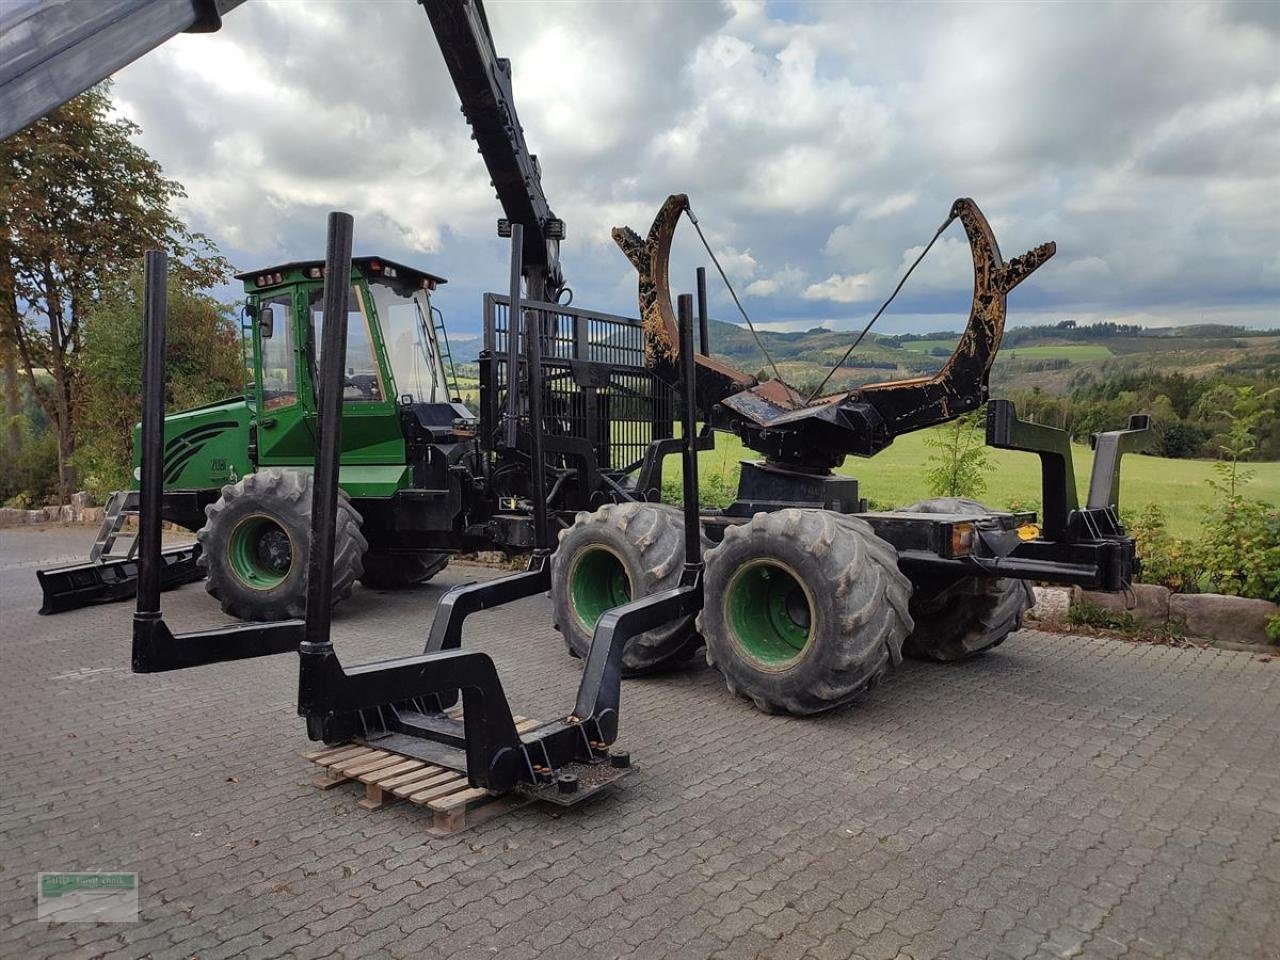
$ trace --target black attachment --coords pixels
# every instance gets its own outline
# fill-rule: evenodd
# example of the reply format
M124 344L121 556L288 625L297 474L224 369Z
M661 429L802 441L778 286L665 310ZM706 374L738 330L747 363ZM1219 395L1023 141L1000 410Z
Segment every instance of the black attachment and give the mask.
M1132 415L1127 429L1092 434L1090 441L1095 453L1086 505L1089 509L1118 509L1119 493L1120 461L1125 452L1136 452L1146 442L1144 435L1149 428L1149 417L1145 415Z
M315 647L330 644L332 584L341 443L342 414L353 235L353 219L350 214L335 212L329 215L323 291L323 334L317 415L319 429L315 447L314 483L308 567L305 643L299 652L313 654Z
M172 574L161 547L164 423L166 292L166 257L163 252L147 251L144 261L144 316L143 399L140 479L138 571L132 645L132 670L138 673L157 672L297 650L303 634L304 621L293 620L267 624L249 623L173 635L163 620L160 607L160 591Z
M995 448L1038 453L1042 468L1042 528L1047 539L1058 540L1066 539L1069 514L1077 510L1079 505L1072 459L1070 436L1067 431L1018 419L1012 401L1001 399L990 400L987 409L986 443Z
M136 617L160 617L161 570L159 560L162 539L161 516L163 490L165 361L167 309L167 254L152 250L144 253L144 304L143 417L141 436L139 547L142 560L138 573Z
M988 403L987 443L998 448L1034 452L1041 458L1043 505L1041 536L1020 543L1007 555L983 561L984 568L992 575L1039 579L1113 591L1128 588L1138 568L1134 541L1127 536L1116 511L1119 483L1119 466L1122 453L1136 448L1149 419L1141 415L1131 417L1129 429L1098 434L1094 439L1096 454L1087 506L1079 507L1068 432L1018 419L1011 400L993 400Z
M527 356L528 429L530 468L530 493L534 523L535 553L547 554L551 553L547 515L546 464L544 453L544 434L543 409L544 391L542 357L544 330L541 312L521 311L524 315L522 324ZM519 249L513 237L513 266L519 263Z
M521 300L521 255L523 239L523 226L518 223L509 224L512 247L509 282L509 297L507 357L507 389L504 428L504 440L506 448L513 449L517 446L518 435L520 366L519 361L519 346L523 312Z
M680 586L606 612L596 627L572 714L523 735L518 734L492 660L481 652L460 650L462 624L467 614L545 590L549 584L550 543L536 552L527 572L449 591L439 607L423 655L382 661L344 670L330 644L304 644L298 709L307 719L310 737L332 743L354 739L465 773L472 785L500 793L517 787L531 795L559 803L578 802L630 771L629 753L611 759L608 748L618 736L622 649L633 636L701 608L702 568L698 514L692 301L687 295L680 298L682 384L684 388L683 445L685 486L686 562ZM529 363L531 452L540 450L535 437L542 430L536 394L542 389L536 317L532 311L523 316ZM461 720L446 715L443 708L455 702L460 689L464 708ZM546 498L540 480L534 480L535 497ZM594 768L584 781L582 767ZM533 463L535 478L543 464Z
M698 267L696 271L697 308L699 332L699 352L704 356L710 356L709 323L708 304L705 267Z
M38 612L43 615L55 614L96 604L125 600L135 596L137 591L139 562L135 557L92 561L36 570L36 576L42 591L42 605ZM164 550L161 555L161 591L204 579L204 574L197 562L201 551L197 543Z
M686 293L678 297L678 321L682 346L679 357L682 385L683 484L683 508L685 531L685 554L686 568L701 568L698 467L696 441L697 428L696 379L692 330L692 298Z
M534 517L534 549L525 572L485 582L460 585L448 590L435 611L423 654L460 648L464 620L473 613L550 590L551 567L549 559L552 548L547 522L542 416L543 379L540 329L534 330L533 312L521 308L522 242L523 226L514 222L511 226L511 255L507 349L507 444L514 449L518 442L519 344L523 336L527 358L527 385L529 409L530 488ZM441 705L447 707L457 700L447 697Z

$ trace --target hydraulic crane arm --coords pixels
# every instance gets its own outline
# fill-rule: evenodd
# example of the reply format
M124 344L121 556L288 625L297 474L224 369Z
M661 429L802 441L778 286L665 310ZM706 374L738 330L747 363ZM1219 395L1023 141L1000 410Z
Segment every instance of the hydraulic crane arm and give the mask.
M23 0L8 0L0 5L0 141L12 135L180 32L213 32L220 28L222 15L240 4L241 0Z
M0 140L11 135L181 32L211 32L220 29L222 16L244 0L3 0L0 4ZM509 235L509 223L521 223L524 228L524 271L530 300L555 301L564 286L559 259L559 241L564 237L564 224L551 209L544 192L537 157L528 151L512 97L510 61L497 55L481 0L419 0L425 9L504 212L499 232Z
M553 302L564 286L559 260L559 241L564 237L564 223L553 214L542 187L540 165L527 148L513 99L510 60L497 56L481 0L422 0L440 48L506 217L499 225L499 234L508 235L511 222L524 226L524 271L530 300Z

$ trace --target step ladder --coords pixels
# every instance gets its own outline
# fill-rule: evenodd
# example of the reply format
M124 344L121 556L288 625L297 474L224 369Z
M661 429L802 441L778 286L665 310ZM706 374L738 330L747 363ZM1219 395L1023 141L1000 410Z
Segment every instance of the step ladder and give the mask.
M111 494L104 510L104 516L95 541L90 550L89 559L91 563L106 562L116 560L134 560L138 547L138 531L125 535L129 542L123 554L114 550L117 541L121 536L125 524L130 516L137 516L139 512L139 491L129 491L117 491Z
M461 399L455 365L442 312L437 308L431 305L430 312L434 344L441 361L441 365L447 372L448 399L453 402Z

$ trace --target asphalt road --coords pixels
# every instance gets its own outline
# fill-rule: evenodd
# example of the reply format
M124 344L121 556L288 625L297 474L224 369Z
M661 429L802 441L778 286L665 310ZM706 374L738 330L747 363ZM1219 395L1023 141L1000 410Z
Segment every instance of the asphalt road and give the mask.
M730 695L706 666L623 685L622 740L640 768L617 790L564 814L528 806L447 840L427 838L423 811L403 805L372 811L357 809L354 785L319 793L299 752L309 745L295 709L297 660L291 655L152 676L128 672L128 604L38 618L37 564L82 556L92 536L89 528L0 529L0 784L0 957L223 957L614 958L1176 957L1273 958L1280 956L1280 665L1248 653L1138 645L1022 631L986 658L960 665L909 664L865 701L834 714L806 720L765 716ZM568 710L578 677L539 597L473 617L465 642L494 655L516 712L546 719ZM348 663L418 650L441 586L489 573L455 565L434 584L399 595L359 591L335 616L335 641ZM52 924L35 919L37 871L137 870L141 920L122 924ZM164 595L173 625L190 628L222 619L199 584Z

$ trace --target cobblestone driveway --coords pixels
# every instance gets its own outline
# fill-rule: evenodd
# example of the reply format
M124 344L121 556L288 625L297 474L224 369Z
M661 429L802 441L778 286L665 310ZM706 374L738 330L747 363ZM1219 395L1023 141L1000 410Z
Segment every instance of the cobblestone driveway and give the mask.
M1280 665L1243 653L1133 645L1023 632L980 661L958 666L909 665L860 706L810 721L764 716L731 697L707 669L624 686L622 731L640 769L616 793L562 815L527 807L448 840L425 839L421 810L358 810L356 787L317 792L298 753L308 745L295 709L296 659L287 656L148 677L127 671L129 608L119 605L39 619L34 560L82 553L89 535L83 530L0 531L0 698L4 746L0 824L0 957L307 957L372 955L427 958L796 957L1275 957L1280 954ZM495 656L516 711L544 719L567 708L578 678L538 598L475 618L467 642ZM35 872L72 869L135 869L140 874L142 923L52 927L34 920ZM440 589L434 585L409 596L359 592L336 616L335 637L349 662L415 650ZM174 623L189 627L213 620L216 608L198 585L165 596ZM477 569L454 567L441 583L477 576Z

